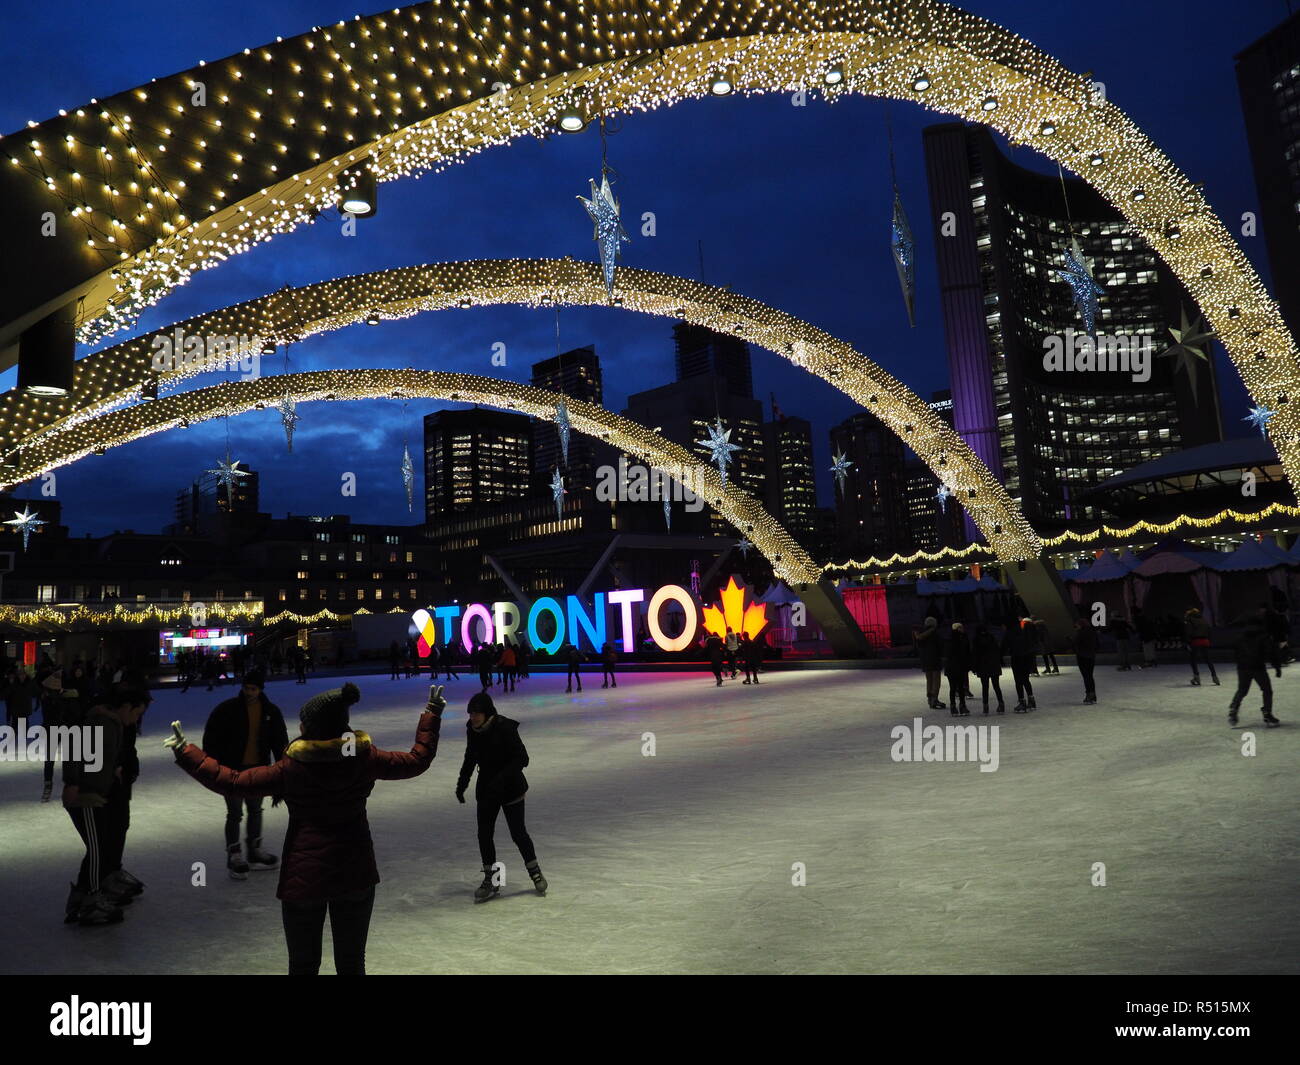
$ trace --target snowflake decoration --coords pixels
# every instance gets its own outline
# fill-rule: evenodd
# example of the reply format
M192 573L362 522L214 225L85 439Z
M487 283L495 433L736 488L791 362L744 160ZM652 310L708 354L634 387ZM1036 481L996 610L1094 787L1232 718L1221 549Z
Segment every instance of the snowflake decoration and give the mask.
M32 512L29 505L25 505L23 512L14 511L15 517L3 523L14 526L16 531L21 531L23 538L23 546L24 552L27 550L31 533L37 527L48 524L44 521L39 519L36 513Z
M834 455L831 470L835 478L840 492L843 493L848 470L854 465L852 461L848 460L842 452Z
M551 492L555 503L556 508L557 520L562 519L563 497L567 492L564 486L564 482L557 466L550 483Z
M731 430L724 430L719 417L715 425L708 427L709 436L707 440L696 441L697 445L704 447L710 452L710 461L718 468L724 487L727 482L727 465L732 461L730 453L741 450L740 445L730 443L729 439Z
M1243 420L1251 423L1253 427L1258 428L1262 436L1267 436L1267 425L1277 412L1258 405L1252 408L1250 412Z
M239 464L238 460L231 461L228 450L224 459L218 462L216 469L210 469L204 472L215 475L219 483L226 488L228 501L233 505L233 489L237 479L249 476L249 471L240 470L237 468Z

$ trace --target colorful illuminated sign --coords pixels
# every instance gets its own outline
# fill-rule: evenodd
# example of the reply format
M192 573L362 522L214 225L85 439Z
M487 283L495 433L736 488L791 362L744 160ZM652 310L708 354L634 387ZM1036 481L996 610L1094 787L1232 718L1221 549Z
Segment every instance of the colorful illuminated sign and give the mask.
M695 642L702 618L705 630L723 637L728 629L756 637L767 624L765 604L754 602L749 591L732 576L721 593L721 605L701 608L689 590L674 584L663 585L647 597L647 589L621 589L595 593L589 605L574 595L538 597L525 612L514 602L455 604L413 611L419 656L428 657L435 645L458 641L467 653L477 645L526 641L532 648L551 654L567 643L597 651L607 642L616 642L628 654L636 649L637 620L642 619L650 639L663 651L681 651Z

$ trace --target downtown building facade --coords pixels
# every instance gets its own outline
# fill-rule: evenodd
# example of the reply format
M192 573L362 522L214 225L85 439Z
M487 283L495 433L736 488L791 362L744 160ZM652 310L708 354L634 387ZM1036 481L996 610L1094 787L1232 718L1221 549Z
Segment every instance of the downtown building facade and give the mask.
M1222 439L1221 420L1212 358L1179 362L1163 355L1185 314L1197 322L1198 311L1157 255L1120 215L1084 182L1031 171L1009 160L987 129L950 122L925 130L924 145L952 394L953 425L1040 531L1095 524L1101 514L1088 493L1116 474L1170 452ZM1117 369L1078 368L1072 355L1088 347L1087 331L1062 272L1075 240L1101 288L1094 352L1107 352Z

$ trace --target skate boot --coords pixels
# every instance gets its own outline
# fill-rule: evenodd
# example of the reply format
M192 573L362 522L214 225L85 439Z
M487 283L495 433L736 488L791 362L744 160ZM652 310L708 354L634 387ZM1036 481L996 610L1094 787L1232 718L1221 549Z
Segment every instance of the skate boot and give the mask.
M996 708L996 713L1001 714L1005 713L1005 703L1000 701Z
M249 866L242 856L241 849L237 843L228 847L227 854L227 868L231 879L243 881L248 878Z
M1267 726L1271 728L1280 726L1281 721L1270 712L1264 712L1263 719Z
M959 710L958 706L955 702L950 709L950 716L959 716Z
M46 782L43 786L42 796L40 801L43 803L47 803L50 801L52 793L52 783Z
M1037 708L1035 699L1032 695L1028 697L1027 709L1030 711L1036 710Z
M70 883L70 891L66 902L64 923L71 924L78 922L81 909L86 899L85 893L79 889L75 883Z
M77 923L82 926L94 926L112 924L121 922L124 916L121 908L113 904L109 897L100 892L86 896L77 915Z
M983 702L983 714L988 716L989 712L989 706L986 698Z
M1191 686L1201 686L1199 675L1194 675L1191 681Z
M102 889L110 895L120 897L135 898L143 892L144 884L124 869L119 869L105 877L102 884Z
M1216 673L1212 672L1211 675L1213 684L1216 686L1220 686L1220 682L1218 677Z
M1013 713L1028 713L1028 708L1024 702L1022 701L1013 708Z
M493 872L491 866L483 866L484 879L474 893L474 900L475 904L486 902L499 893L499 888L493 881Z
M1235 727L1238 723L1238 708L1234 707L1230 707L1228 717L1230 727Z
M545 895L548 887L547 881L541 872L539 864L537 860L533 860L525 865L536 890L539 895Z
M253 870L268 870L278 867L278 857L261 849L261 838L247 840L247 863Z
M960 705L959 716L970 716L970 713L964 701Z

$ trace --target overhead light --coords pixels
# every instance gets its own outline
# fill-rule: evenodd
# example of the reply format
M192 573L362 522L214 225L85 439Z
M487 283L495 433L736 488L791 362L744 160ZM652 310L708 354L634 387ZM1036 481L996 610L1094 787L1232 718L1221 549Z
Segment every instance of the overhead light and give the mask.
M561 130L568 133L578 133L585 129L589 121L586 115L576 102L571 101L562 108L559 114L558 124Z
M1241 313L1239 307L1232 306L1228 310L1228 316L1232 319L1239 319Z
M339 190L342 197L341 209L345 212L357 216L371 216L375 213L377 205L376 192L376 177L368 162L344 170L339 176Z
M1176 223L1170 223L1166 229L1166 237L1172 240L1181 238L1181 227Z
M991 95L984 98L981 105L983 111L987 112L991 112L998 109L999 105L998 99Z
M836 62L825 70L823 77L825 85L837 85L842 83L844 79L844 70L841 63Z
M158 400L158 383L156 379L146 379L141 386L141 400L148 401Z
M1090 165L1094 167L1100 167L1104 162L1104 156L1100 153L1095 153L1090 156L1089 161Z
M912 82L912 88L917 92L926 91L931 85L931 81L927 74L919 72Z
M368 326L376 326L380 324L380 317L378 313L374 311L372 311L367 314L365 321Z
M1133 190L1132 195L1132 199L1139 202L1143 201L1147 198L1147 194L1143 188L1140 187Z
M730 94L733 90L734 86L729 74L723 71L718 71L713 76L710 82L710 91L713 95L721 96Z
M458 301L458 307L462 309L469 309L472 305L472 300L468 297L463 296Z
M274 355L277 349L276 344L273 340L267 340L262 345L261 350L261 354L266 355Z
M1040 133L1045 136L1050 136L1056 134L1056 125L1050 120L1044 120L1040 126Z
M32 396L56 398L68 395L72 388L74 373L75 341L75 303L69 303L37 322L22 333L19 339L19 360L17 388Z

